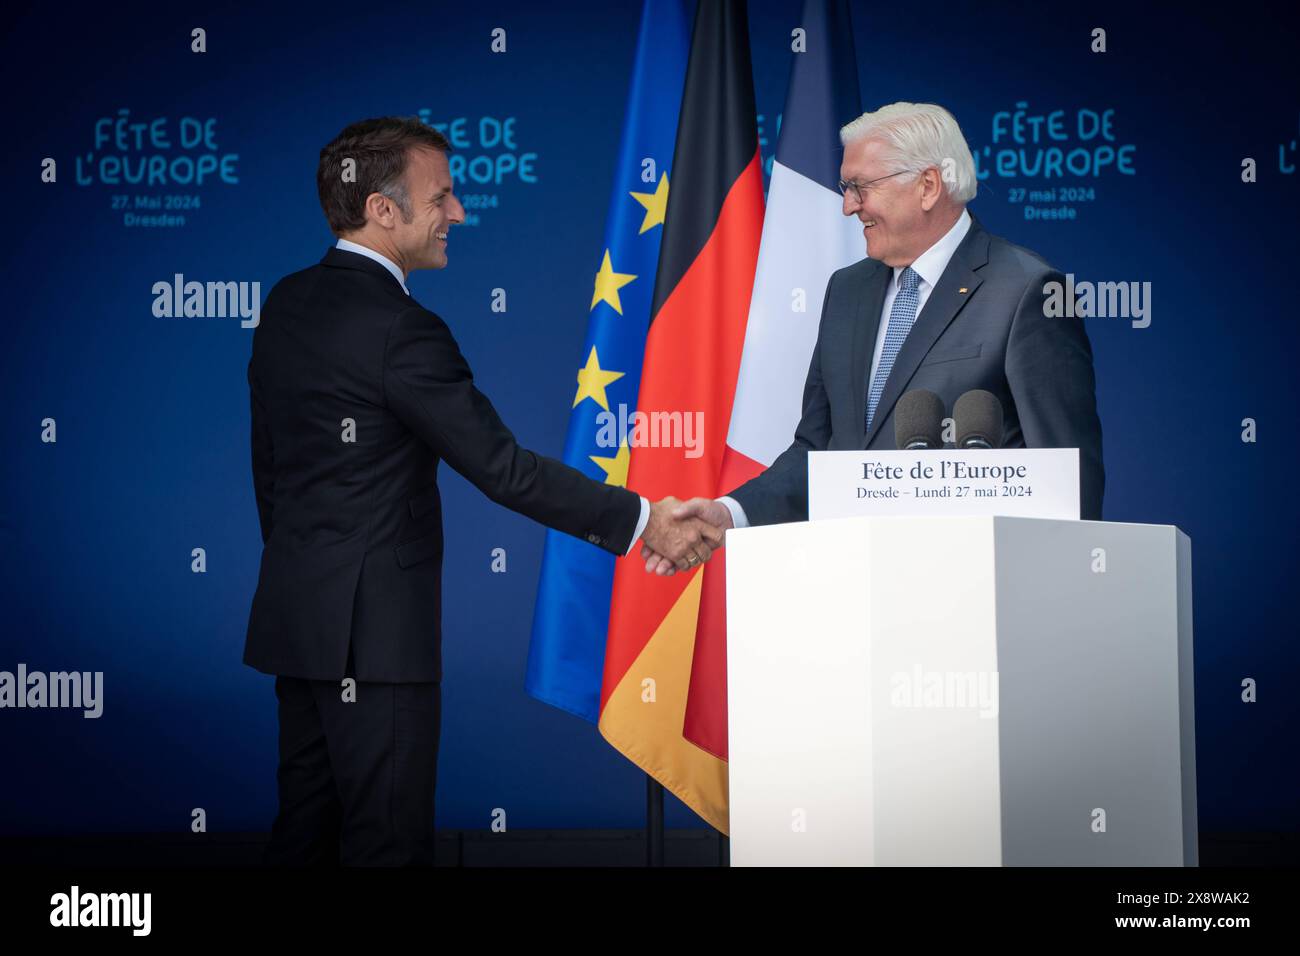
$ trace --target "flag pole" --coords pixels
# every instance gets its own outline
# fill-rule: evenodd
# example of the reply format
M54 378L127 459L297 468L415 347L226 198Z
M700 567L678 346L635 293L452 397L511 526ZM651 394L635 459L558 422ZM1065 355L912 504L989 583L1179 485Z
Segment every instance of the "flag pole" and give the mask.
M646 806L647 827L646 832L646 866L651 867L662 867L664 863L664 827L663 823L664 795L663 785L647 773Z

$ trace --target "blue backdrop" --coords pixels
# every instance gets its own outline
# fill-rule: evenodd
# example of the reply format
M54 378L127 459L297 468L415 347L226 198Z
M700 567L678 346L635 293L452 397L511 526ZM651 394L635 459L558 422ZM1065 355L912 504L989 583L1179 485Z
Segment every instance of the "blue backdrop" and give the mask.
M11 113L2 169L13 200L5 232L4 462L0 500L1 669L104 671L104 715L92 721L71 710L0 710L0 833L184 830L200 806L212 831L268 829L275 809L275 703L272 681L240 663L260 549L249 467L247 364L252 332L236 319L155 317L155 281L260 281L263 296L280 276L318 260L331 240L315 198L318 149L350 121L371 115L417 113L446 126L462 160L458 192L478 221L452 231L449 269L411 275L413 295L450 321L482 387L526 446L560 454L596 271L640 3L559 3L329 5L132 9L14 14L0 56ZM1297 327L1292 313L1300 110L1293 38L1264 11L1230 19L1177 7L1093 6L1085 15L1032 4L857 5L853 8L863 105L934 100L953 110L979 160L983 186L971 208L990 230L1036 251L1081 280L1151 282L1150 325L1090 318L1105 442L1107 519L1180 525L1193 539L1199 792L1203 830L1292 830L1298 821L1294 502ZM643 820L643 777L585 722L529 699L521 690L544 532L445 470L445 672L438 825L481 829L504 807L511 827L636 826ZM765 157L774 145L800 3L762 0L751 7L751 36ZM180 198L141 215L183 217L183 224L127 226L137 196ZM151 186L112 181L142 164L164 180ZM668 825L698 825L695 816L670 799ZM1071 213L1072 219L1026 219L1026 208ZM191 53L192 28L206 29L207 53ZM507 549L507 573L491 572L492 549ZM1258 703L1241 702L1243 679L1258 681ZM506 53L491 53L491 30L506 29ZM206 549L206 573L191 572L191 549ZM1106 29L1107 52L1089 51L1096 27ZM507 312L491 311L494 288L507 290ZM41 441L44 419L57 421L57 443ZM41 181L44 159L57 160L57 182ZM1246 157L1257 160L1257 182L1241 181ZM1245 418L1257 420L1258 441L1241 440Z

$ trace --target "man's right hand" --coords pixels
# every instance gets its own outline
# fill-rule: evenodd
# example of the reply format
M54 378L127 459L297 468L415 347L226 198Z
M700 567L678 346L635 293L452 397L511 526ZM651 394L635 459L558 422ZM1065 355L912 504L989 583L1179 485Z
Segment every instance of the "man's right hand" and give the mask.
M641 539L643 545L642 556L652 553L656 556L656 565L664 564L668 570L658 572L664 574L677 570L687 571L708 561L713 550L722 546L724 532L709 521L682 509L686 507L679 499L670 496L651 504L650 518Z
M725 504L708 498L698 497L682 503L670 497L653 506L650 524L654 523L654 508L672 501L677 505L671 509L670 519L677 522L700 522L707 546L713 551L723 546L725 530L733 527L732 514ZM701 561L693 563L683 562L656 548L649 538L649 524L642 538L643 545L641 555L646 562L646 572L662 575L672 575L677 570L688 570L707 560L709 554L702 555Z

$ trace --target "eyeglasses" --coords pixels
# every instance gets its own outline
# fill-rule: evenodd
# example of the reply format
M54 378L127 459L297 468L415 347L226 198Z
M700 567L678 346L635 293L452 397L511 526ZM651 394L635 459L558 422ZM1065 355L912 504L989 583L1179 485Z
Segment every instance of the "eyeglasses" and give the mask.
M862 189L888 178L914 171L905 169L869 181L860 183L854 180L838 180L838 187L842 195L846 195L851 187L858 202L862 203Z

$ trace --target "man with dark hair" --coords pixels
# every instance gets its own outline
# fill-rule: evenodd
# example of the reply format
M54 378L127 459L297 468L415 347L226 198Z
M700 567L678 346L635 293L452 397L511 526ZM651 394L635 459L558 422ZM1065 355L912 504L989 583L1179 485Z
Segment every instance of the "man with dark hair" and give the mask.
M317 177L321 206L338 241L319 264L283 278L269 293L254 338L247 376L250 389L253 479L264 548L248 626L244 663L274 676L279 708L279 808L265 860L272 864L431 864L441 679L440 591L443 542L436 468L443 459L497 503L621 556L639 539L686 570L708 559L721 534L699 519L673 520L674 498L652 504L624 488L598 483L562 463L522 448L480 390L445 321L413 300L404 281L413 269L445 267L449 230L465 213L453 192L445 137L416 119L382 118L353 123L321 151Z

